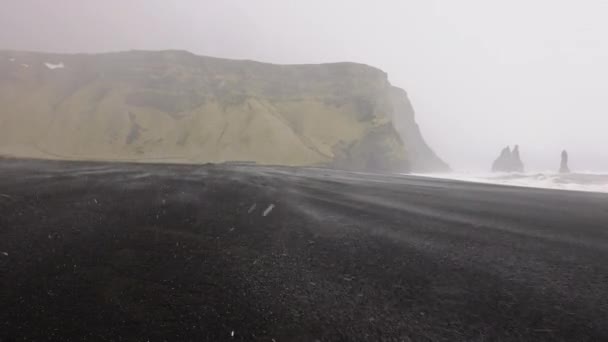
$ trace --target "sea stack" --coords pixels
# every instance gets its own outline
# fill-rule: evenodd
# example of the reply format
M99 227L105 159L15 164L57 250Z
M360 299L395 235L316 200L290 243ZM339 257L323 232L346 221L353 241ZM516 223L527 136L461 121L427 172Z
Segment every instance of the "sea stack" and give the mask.
M520 158L519 150L519 146L515 145L511 155L511 161L512 171L515 172L524 172L524 168L523 163Z
M566 150L563 150L561 154L561 161L560 166L559 173L570 173L570 170L568 166L568 154Z
M501 152L498 158L494 162L492 166L492 172L524 172L524 167L520 157L518 144L517 146L516 144L512 151L509 146L505 147Z

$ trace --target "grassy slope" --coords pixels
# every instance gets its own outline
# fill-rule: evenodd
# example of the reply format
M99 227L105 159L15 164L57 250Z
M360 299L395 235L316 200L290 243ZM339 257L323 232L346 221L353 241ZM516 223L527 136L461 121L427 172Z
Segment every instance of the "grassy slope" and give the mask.
M0 52L0 154L50 158L188 162L253 161L266 164L303 165L332 165L343 168L402 171L409 168L407 150L391 121L394 110L386 74L371 67L350 63L316 65L282 66L246 61L235 61L196 56L185 52L167 51L163 52L130 52L94 55L64 55L18 52ZM50 69L44 63L64 63L65 68Z

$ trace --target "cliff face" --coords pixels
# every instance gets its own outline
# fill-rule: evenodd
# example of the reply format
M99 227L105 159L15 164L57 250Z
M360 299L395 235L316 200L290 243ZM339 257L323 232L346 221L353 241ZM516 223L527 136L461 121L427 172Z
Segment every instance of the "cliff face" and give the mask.
M393 89L382 71L368 66L350 63L286 66L203 57L180 51L130 52L93 55L68 55L16 52L0 52L0 154L13 156L70 159L200 163L205 162L252 161L264 164L299 165L322 165L355 170L386 171L428 170L444 166L423 141L404 93ZM397 132L395 123L399 124L401 135Z
M390 87L391 102L393 109L391 117L394 125L402 138L406 147L413 172L434 172L449 171L450 169L448 165L438 157L425 141L420 130L418 125L415 120L415 112L406 92L402 89L395 87Z

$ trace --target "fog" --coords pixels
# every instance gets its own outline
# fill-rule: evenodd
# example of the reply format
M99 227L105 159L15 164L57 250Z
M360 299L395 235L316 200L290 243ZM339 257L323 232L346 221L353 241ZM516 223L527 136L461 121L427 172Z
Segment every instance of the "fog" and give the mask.
M392 83L407 90L417 112L417 120L427 141L441 157L457 170L487 170L504 145L519 143L524 163L529 170L557 170L561 149L567 149L570 154L570 167L574 170L608 170L608 103L605 99L605 84L608 79L608 41L605 35L608 29L608 3L600 0L538 0L534 1L442 0L361 1L285 0L206 0L116 0L94 1L70 0L3 0L0 6L0 49L10 49L61 52L99 52L138 49L183 49L202 55L280 63L312 63L352 61L373 65L387 72Z

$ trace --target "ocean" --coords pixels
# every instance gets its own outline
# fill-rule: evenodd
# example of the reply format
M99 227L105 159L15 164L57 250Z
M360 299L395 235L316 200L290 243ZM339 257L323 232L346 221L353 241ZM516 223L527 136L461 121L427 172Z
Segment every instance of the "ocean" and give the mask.
M563 174L552 172L512 173L461 173L455 172L451 173L415 174L418 176L457 180L482 183L486 183L526 187L579 191L599 192L608 193L608 173L598 173L590 172Z

